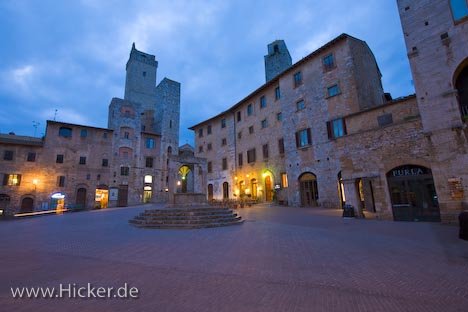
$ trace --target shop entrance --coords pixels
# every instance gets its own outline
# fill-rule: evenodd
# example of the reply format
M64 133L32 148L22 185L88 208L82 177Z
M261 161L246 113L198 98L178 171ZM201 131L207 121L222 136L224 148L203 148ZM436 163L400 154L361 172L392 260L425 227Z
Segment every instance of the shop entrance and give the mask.
M119 185L118 197L117 204L119 207L124 207L128 205L128 185Z
M152 197L152 187L150 186L145 186L144 189L143 198L143 202L145 203L149 203L151 201Z
M422 166L404 165L393 169L387 173L387 178L392 205L393 215L395 221L425 221L440 222L440 213L437 195L435 189L432 173L430 169Z
M318 206L317 199L318 201L318 189L317 182L315 174L309 172L305 172L299 177L300 189L301 206L311 207Z
M270 175L266 175L265 178L265 199L268 203L269 202L273 201L273 189L272 180Z

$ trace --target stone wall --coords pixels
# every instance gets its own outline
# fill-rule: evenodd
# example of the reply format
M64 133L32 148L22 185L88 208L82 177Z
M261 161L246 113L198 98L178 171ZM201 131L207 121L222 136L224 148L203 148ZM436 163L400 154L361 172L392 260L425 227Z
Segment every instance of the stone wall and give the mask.
M468 169L468 152L467 125L463 121L461 114L454 82L462 68L466 68L468 57L468 26L467 19L457 22L453 20L449 1L441 0L398 0L397 2L417 96L424 132L432 147L433 161L433 167L441 209L446 212L443 218L448 221L454 221L457 214L468 201L467 193ZM453 180L459 180L464 191L462 197L453 195Z

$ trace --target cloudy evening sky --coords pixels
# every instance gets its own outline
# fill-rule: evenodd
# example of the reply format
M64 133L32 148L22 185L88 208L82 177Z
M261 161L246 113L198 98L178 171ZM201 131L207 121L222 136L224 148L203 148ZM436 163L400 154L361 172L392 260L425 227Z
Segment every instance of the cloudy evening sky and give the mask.
M125 1L83 0L79 1L41 0L1 0L0 5L0 132L27 135L34 135L33 121L40 123L36 135L42 135L45 130L45 121L53 118L57 108L57 120L99 127L107 127L107 109L112 97L124 97L125 67L133 41L139 50L155 55L159 63L157 83L165 76L181 83L181 144L193 142L193 134L187 128L224 110L237 102L264 83L264 68L263 57L267 52L267 44L277 39L285 39L294 63L340 34L347 33L366 41L374 53L382 73L384 89L395 97L407 95L414 92L402 32L395 0L259 1L159 1L151 0Z

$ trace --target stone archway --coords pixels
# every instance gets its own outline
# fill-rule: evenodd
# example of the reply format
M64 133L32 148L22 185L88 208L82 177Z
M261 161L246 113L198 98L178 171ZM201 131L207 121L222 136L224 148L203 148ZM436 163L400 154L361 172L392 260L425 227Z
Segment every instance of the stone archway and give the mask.
M87 192L86 188L82 187L81 187L77 189L76 196L76 204L77 208L86 208L86 202Z
M454 75L454 86L457 90L458 101L460 109L461 115L463 121L468 123L468 59L460 64Z
M318 199L319 197L318 192L318 188L316 175L310 172L305 172L300 175L299 180L300 192L301 206L307 207L311 207L318 206Z
M194 181L193 170L193 166L185 165L185 164L180 167L179 168L178 173L179 179L177 185L178 183L178 192L181 193L193 193L194 191Z
M22 199L21 204L20 213L28 213L33 212L34 208L34 202L33 198L29 197L26 197Z
M440 213L438 199L435 188L431 169L425 167L414 165L402 165L391 170L386 174L391 199L393 215L395 221L427 221L440 222Z
M213 200L214 196L213 184L209 183L211 184L208 184L207 190L208 196L208 200L211 201Z

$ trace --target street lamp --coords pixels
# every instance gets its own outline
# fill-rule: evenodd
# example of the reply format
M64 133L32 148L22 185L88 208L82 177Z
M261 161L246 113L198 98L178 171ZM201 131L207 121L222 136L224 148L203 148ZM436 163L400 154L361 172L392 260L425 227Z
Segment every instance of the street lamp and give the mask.
M39 181L37 180L39 179L33 179L32 183L34 186L35 191L37 186L37 185Z

